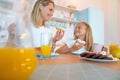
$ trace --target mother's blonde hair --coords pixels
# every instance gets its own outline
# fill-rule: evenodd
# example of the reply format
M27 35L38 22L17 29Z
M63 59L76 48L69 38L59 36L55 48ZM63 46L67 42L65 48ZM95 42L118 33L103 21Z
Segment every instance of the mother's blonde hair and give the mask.
M33 23L36 27L39 27L40 25L41 12L39 8L40 4L42 4L44 6L48 6L50 2L51 3L54 5L55 5L53 1L51 0L37 0L34 5L31 15L31 19Z

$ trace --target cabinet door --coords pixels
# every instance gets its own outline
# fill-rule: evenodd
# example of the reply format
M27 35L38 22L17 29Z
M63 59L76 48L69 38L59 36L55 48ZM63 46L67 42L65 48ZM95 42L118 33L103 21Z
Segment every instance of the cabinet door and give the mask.
M77 19L80 21L85 21L86 22L91 26L93 34L94 43L97 43L104 44L104 15L103 11L93 8L88 8L84 10L79 12L78 16L79 14L79 17Z

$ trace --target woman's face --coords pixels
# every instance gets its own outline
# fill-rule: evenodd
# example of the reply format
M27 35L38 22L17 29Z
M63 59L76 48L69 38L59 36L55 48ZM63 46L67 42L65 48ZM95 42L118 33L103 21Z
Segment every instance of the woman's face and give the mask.
M42 19L46 21L50 19L53 15L54 9L54 5L51 3L50 2L48 6L44 6L42 5L40 6L41 14Z
M76 38L85 37L86 33L86 26L85 25L81 23L82 24L78 24L75 29L74 32L74 34Z

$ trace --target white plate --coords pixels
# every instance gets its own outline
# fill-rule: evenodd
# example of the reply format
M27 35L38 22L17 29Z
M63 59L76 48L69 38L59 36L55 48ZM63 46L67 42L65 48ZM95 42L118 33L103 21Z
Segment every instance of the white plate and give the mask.
M110 60L100 59L95 59L91 58L81 57L82 59L91 61L100 62L111 62L120 61L117 59Z
M58 56L60 54L56 53L53 52L51 55L52 56Z
M78 52L71 52L73 53L71 54L80 55L80 53Z

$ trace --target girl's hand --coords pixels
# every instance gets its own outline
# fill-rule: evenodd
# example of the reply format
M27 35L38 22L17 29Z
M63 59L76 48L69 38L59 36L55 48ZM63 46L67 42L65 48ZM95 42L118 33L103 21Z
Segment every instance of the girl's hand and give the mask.
M103 46L101 51L103 51L108 52L108 48L104 46Z
M72 48L74 51L78 50L84 46L86 44L82 43L75 42L75 43L72 47Z

